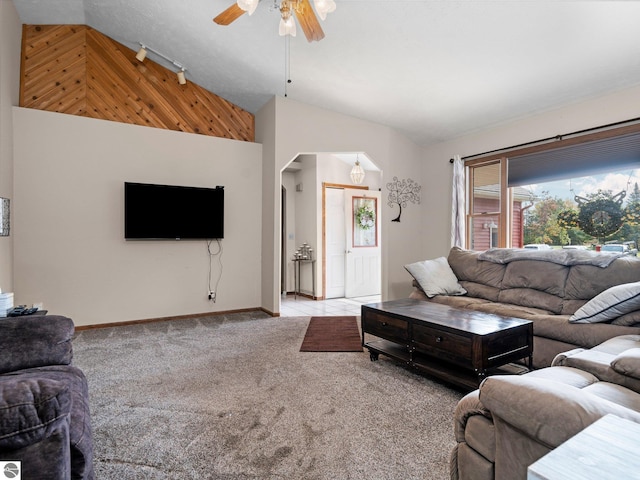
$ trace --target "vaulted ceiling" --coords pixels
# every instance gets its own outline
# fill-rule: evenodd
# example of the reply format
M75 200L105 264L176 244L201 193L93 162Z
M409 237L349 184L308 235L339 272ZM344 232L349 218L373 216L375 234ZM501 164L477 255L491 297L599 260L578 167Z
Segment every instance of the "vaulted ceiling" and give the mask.
M186 67L186 78L255 114L272 96L277 95L393 127L423 146L640 84L640 2L622 1L494 0L336 0L337 8L321 25L326 35L320 42L308 43L300 29L296 38L278 36L279 13L271 0L262 0L252 17L246 14L228 26L215 25L211 19L232 4L231 0L13 0L23 24L86 24L137 51L141 42ZM149 58L170 68L171 64L150 53Z

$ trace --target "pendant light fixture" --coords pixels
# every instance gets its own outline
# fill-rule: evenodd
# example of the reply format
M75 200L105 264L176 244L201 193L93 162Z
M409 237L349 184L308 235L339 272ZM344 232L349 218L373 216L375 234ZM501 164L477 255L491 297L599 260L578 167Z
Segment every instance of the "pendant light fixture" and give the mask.
M363 181L365 176L365 172L359 162L359 157L357 153L356 161L350 173L350 177L352 182L357 185L361 184Z

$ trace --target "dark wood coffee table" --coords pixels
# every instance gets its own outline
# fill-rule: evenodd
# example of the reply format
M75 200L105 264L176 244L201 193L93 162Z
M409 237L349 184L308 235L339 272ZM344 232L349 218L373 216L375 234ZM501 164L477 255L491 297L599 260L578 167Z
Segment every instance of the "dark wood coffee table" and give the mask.
M487 374L518 371L519 367L505 368L506 364L526 358L529 369L532 365L533 339L533 325L531 321L452 307L422 300L405 299L364 305L361 309L362 344L369 350L371 361L377 360L379 354L384 354L431 375L464 388L475 389ZM377 337L365 342L365 334Z

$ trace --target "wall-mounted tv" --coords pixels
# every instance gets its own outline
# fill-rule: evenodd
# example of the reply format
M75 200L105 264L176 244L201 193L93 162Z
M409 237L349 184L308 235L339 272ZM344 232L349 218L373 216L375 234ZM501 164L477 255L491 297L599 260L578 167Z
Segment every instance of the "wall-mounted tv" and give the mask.
M124 182L124 239L222 239L224 235L224 187L207 188L137 183Z

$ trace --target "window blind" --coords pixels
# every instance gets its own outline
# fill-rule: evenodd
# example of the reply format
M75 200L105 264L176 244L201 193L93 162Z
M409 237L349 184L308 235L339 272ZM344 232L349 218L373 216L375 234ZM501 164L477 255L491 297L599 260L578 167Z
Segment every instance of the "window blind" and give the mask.
M610 171L627 168L631 169L640 168L640 133L632 133L614 137L596 140L580 144L509 158L508 163L508 186L512 187L579 177Z

